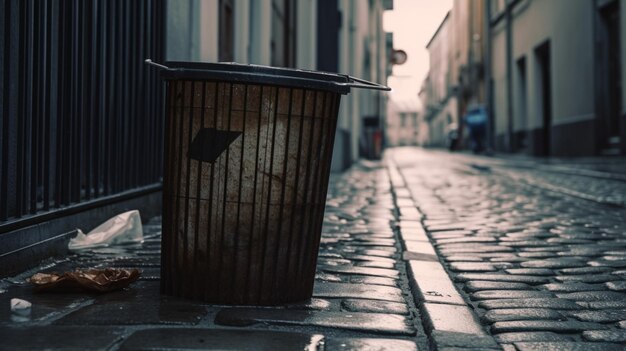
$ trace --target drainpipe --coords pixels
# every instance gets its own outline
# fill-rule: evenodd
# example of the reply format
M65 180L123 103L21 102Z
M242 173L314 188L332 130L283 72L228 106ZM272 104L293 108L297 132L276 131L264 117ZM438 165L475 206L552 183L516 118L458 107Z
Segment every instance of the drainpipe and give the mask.
M254 1L250 1L250 19L249 34L250 42L249 62L252 63L264 65L271 65L271 53L270 49L271 45L271 34L272 4L271 0L256 0Z
M485 90L485 101L487 116L486 146L488 151L493 150L494 149L493 140L493 109L492 86L491 82L492 78L491 64L492 58L492 49L491 16L490 1L484 1L484 18L483 22L484 28L484 36L483 41L484 47L483 66Z
M506 24L506 51L507 97L508 102L507 104L508 126L508 152L514 152L513 135L513 93L512 88L513 70L512 59L513 61L512 22L512 12L515 1L507 0L505 16Z

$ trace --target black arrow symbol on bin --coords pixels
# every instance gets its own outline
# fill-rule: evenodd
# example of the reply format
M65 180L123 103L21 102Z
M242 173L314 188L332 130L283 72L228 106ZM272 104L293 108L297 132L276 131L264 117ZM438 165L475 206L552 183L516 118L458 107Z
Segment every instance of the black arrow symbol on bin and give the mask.
M188 157L203 162L213 163L243 132L219 130L212 128L202 128L195 136L189 148Z

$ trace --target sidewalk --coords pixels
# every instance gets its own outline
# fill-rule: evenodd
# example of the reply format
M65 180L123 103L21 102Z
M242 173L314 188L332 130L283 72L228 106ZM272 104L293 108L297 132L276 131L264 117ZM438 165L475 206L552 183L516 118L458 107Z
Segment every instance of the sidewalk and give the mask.
M531 170L523 174L526 183L510 177L510 169L494 164L481 166L480 158L411 148L389 149L383 162L362 162L343 174L333 175L329 190L313 300L304 303L273 308L213 306L159 295L159 275L160 221L155 218L144 227L147 238L142 245L97 250L45 263L41 267L0 282L0 349L73 349L150 350L160 349L247 350L522 350L622 350L626 336L626 280L626 216L621 209L536 186L546 172ZM33 294L23 280L38 271L60 271L92 266L136 267L143 270L142 278L125 291L102 295L68 294ZM17 320L7 308L13 296L33 302L32 314L28 320ZM595 182L605 183L604 179L586 180L579 191L605 191ZM571 175L560 175L565 186L582 183Z

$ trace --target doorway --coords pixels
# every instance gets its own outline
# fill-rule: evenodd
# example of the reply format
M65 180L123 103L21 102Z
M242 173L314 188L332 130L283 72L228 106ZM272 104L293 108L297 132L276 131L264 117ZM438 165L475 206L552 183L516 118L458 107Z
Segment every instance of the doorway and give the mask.
M234 61L234 5L233 0L219 0L219 26L218 47L219 45L218 54L218 60L221 62L230 62Z
M517 116L515 124L522 128L514 133L515 149L519 151L525 151L528 145L527 138L527 129L528 125L527 120L527 80L526 57L521 57L516 61L517 73L517 98L513 100L517 103L517 108L515 112Z
M599 128L600 146L602 154L619 154L621 129L620 122L622 85L620 64L620 24L619 7L620 1L610 1L598 9L599 18L597 38L600 48L598 55L598 61L599 79L601 79L600 91L603 92L597 97L600 99Z
M550 42L547 41L535 48L535 55L538 72L537 71L538 85L537 90L538 112L541 117L541 128L536 137L535 144L535 155L540 156L549 156L551 152L552 107L551 82L551 65Z

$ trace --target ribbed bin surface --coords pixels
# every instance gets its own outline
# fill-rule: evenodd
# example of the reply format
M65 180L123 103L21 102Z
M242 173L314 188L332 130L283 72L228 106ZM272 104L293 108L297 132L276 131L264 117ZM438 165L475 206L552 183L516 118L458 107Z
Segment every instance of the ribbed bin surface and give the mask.
M162 293L214 303L271 305L311 298L330 168L332 149L341 94L337 92L299 88L220 81L171 79L167 81L167 111L165 131L165 170L163 188Z

